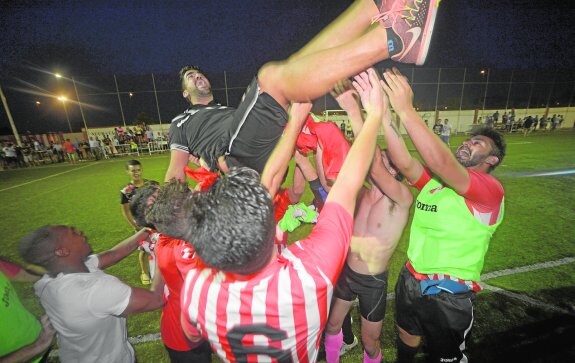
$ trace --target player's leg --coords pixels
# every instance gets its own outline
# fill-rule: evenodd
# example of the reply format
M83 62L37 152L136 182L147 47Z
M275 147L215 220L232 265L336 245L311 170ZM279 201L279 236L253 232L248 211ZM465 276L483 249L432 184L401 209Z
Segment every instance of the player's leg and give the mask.
M290 200L290 204L295 204L299 203L302 196L305 190L305 179L303 174L300 168L296 166L293 173L292 185L288 189L288 195Z
M290 60L309 55L320 50L331 48L338 46L358 37L365 32L370 25L373 18L379 14L379 8L373 0L360 0L354 2L342 13L302 48L291 56Z
M473 324L473 305L472 301L476 293L470 291L458 294L452 294L445 292L435 295L428 296L423 307L426 311L420 314L427 348L429 351L431 360L436 362L455 361L467 361L465 354L466 346L465 341L470 330Z
M361 322L361 335L364 351L364 362L368 361L371 362L381 362L382 352L379 340L381 332L383 325L383 320L375 322L369 321L362 317Z
M351 314L351 309L346 315L343 321L342 328L341 328L343 336L343 344L340 350L340 356L345 354L352 349L358 344L358 338L354 335L352 327L353 320Z
M395 287L395 317L398 330L398 336L396 337L397 363L413 362L421 342L421 337L423 333L417 314L417 307L418 302L421 298L419 283L404 266L401 271Z
M360 37L351 41L332 48L325 49L297 58L292 61L272 62L263 66L258 73L258 79L262 91L267 93L286 109L290 102L308 102L325 94L331 90L336 83L342 79L355 75L376 63L389 57L386 31L384 27L378 24L373 24L367 33Z
M301 102L308 102L326 93L340 80L356 74L378 62L391 57L399 62L422 64L426 57L434 25L438 0L387 0L379 7L369 0L358 0L345 12L300 51L286 61L267 63L258 74L262 91L269 93L273 98L285 108L290 101ZM348 35L342 35L349 26L350 30Z
M140 276L142 284L147 285L149 285L151 282L149 267L149 264L146 252L144 250L140 249L138 252L138 260L141 272Z
M359 303L359 308L361 316L361 336L364 349L364 362L377 362L381 361L380 335L386 310L387 300L387 290L388 272L384 272L371 275L367 274L354 273L354 291L357 291Z
M332 304L326 328L324 339L324 345L326 356L326 362L330 363L339 361L340 350L343 343L342 325L345 318L352 305L352 300L349 301L334 297L332 301Z

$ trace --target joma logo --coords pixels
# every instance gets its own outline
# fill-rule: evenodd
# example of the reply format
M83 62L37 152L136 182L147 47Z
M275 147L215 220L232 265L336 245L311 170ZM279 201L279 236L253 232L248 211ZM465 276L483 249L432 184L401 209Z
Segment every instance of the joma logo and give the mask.
M423 203L419 201L417 201L416 204L416 208L424 211L435 212L437 212L437 205L431 205Z

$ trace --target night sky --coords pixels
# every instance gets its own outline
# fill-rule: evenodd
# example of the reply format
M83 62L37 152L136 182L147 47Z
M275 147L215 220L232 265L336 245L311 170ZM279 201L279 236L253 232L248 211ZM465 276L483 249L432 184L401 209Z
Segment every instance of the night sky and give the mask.
M57 127L53 122L61 122L61 113L53 103L53 94L60 91L49 72L62 72L91 87L80 86L81 94L105 93L114 90L113 75L118 75L124 85L129 77L149 77L153 73L158 77L161 88L177 91L178 84L174 75L181 66L187 64L198 64L207 72L226 72L253 75L265 61L283 59L302 46L349 5L352 1L307 0L274 0L146 1L81 0L71 1L8 1L0 4L0 84L6 94L16 123L33 132ZM575 7L571 1L483 0L443 0L440 6L430 52L424 67L483 67L524 70L575 69L574 31ZM184 102L170 107L163 119L169 119L184 108ZM0 130L9 126L3 109L0 113ZM115 110L104 116L110 120L118 117ZM93 111L90 122L102 123ZM71 117L77 117L71 104ZM33 105L36 100L41 102L40 108ZM96 84L99 78L106 85Z

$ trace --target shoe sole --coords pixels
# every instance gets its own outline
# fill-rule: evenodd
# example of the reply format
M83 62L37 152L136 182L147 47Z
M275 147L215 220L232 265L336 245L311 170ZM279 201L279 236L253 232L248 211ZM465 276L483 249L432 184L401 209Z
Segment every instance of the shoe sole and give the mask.
M427 56L432 36L436 18L438 5L440 0L430 1L430 5L429 14L424 28L425 30L424 35L421 42L421 46L417 56L415 64L419 66L424 64Z

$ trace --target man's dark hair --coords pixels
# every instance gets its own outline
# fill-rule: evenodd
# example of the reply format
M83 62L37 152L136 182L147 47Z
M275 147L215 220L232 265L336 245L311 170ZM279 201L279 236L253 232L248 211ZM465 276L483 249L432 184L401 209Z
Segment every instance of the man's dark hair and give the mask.
M146 211L150 205L149 201L150 197L152 197L157 193L159 189L159 185L156 183L149 183L137 189L129 201L129 205L130 211L135 221L139 227L143 227L156 228L153 224L148 222L146 218Z
M220 179L207 191L194 194L191 200L187 202L189 214L188 220L189 226L183 239L191 243L203 262L222 271L243 274L251 274L259 271L268 264L273 251L273 239L275 231L272 202L269 194L260 182L259 174L249 167L232 168L228 174Z
M179 74L179 76L181 88L182 92L185 88L184 87L184 79L185 73L191 70L194 70L200 73L202 73L201 69L197 66L193 65L187 65L180 69Z
M49 270L52 265L55 255L55 251L59 236L58 232L71 227L63 225L45 225L29 233L20 240L19 247L19 252L24 261L30 264L37 265Z
M484 136L492 140L493 144L491 155L498 157L498 161L496 165L491 165L489 169L490 172L496 168L502 161L506 153L506 143L503 136L500 133L493 129L488 127L482 127L474 131L473 131L471 136Z
M154 225L156 230L165 235L173 238L182 239L188 227L187 217L189 213L186 209L186 202L192 197L192 192L189 188L187 183L173 179L166 183L157 191L157 195L149 207L145 208L145 220L149 223Z
M131 166L140 165L141 167L141 163L137 160L129 160L128 162L127 160L126 166L126 170L128 170L128 167Z

